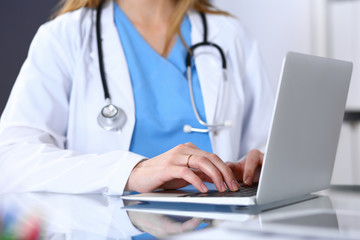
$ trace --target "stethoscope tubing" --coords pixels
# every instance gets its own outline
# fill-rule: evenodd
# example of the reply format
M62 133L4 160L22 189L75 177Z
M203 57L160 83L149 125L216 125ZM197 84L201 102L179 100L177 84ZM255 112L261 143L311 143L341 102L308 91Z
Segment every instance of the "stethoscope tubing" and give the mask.
M200 15L202 20L204 32L203 41L195 44L192 46L190 48L186 58L186 64L187 72L186 76L188 81L189 90L191 102L194 113L197 120L202 126L206 127L206 129L192 128L191 126L187 125L184 126L184 131L187 132L193 132L193 131L205 133L222 127L229 127L232 123L226 122L219 124L211 124L207 123L201 119L200 115L197 109L193 90L192 81L191 60L195 53L195 50L201 47L207 46L214 47L219 53L222 61L222 65L224 81L226 81L227 77L226 74L227 64L224 52L220 46L207 40L207 28L208 30L207 24L206 17L204 13L200 12Z
M195 44L190 48L190 52L187 53L186 61L186 65L187 67L191 66L191 59L194 54L194 51L198 48L202 46L209 46L213 47L217 49L221 57L222 63L222 67L225 71L227 68L227 64L226 60L225 55L221 47L218 45L214 43L210 42L201 42L196 44Z
M101 33L101 16L102 10L101 12L104 2L105 1L101 1L97 9L96 22L96 31L97 47L98 51L99 67L102 84L104 93L105 100L110 103L111 103L111 99L107 83L106 78L104 67L103 54L102 44Z
M101 36L101 14L104 1L101 1L97 9L96 20L96 36L98 52L99 65L100 75L102 83L104 93L104 97L107 103L98 116L98 122L100 126L106 130L114 130L119 132L125 123L126 121L126 116L123 110L118 108L113 104L112 104L108 86L107 84L105 71L104 68L103 52ZM203 41L192 46L190 48L186 58L187 76L188 83L189 87L189 91L191 102L194 113L197 120L202 126L206 127L205 129L193 128L191 126L187 125L184 126L184 132L199 132L204 133L223 127L231 127L231 122L228 121L221 124L209 124L202 120L199 114L197 109L192 85L192 81L191 60L196 49L202 46L210 46L216 48L221 56L223 72L224 72L224 81L226 81L226 73L227 65L225 55L221 47L214 43L208 42L207 38L208 28L205 14L200 11L200 15L202 20L204 31ZM108 117L103 114L109 107L115 108L118 113L116 116Z

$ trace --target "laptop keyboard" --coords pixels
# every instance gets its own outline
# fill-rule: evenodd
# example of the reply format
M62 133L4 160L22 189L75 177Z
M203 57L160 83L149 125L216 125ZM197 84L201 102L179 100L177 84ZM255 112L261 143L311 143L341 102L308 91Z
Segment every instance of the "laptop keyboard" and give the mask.
M230 191L228 190L224 192L219 192L215 190L211 190L206 193L197 192L195 193L190 193L182 195L181 197L250 197L256 195L258 186L257 184L253 184L252 186L246 186L241 183L240 182L241 187L239 191L235 192Z

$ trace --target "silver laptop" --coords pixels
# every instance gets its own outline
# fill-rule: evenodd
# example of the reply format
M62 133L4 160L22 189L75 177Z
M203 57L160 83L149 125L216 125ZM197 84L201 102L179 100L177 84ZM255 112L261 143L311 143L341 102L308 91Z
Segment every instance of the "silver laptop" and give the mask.
M285 58L275 103L270 131L260 178L255 192L251 193L252 189L244 187L238 192L210 192L206 194L195 192L156 192L124 196L121 198L129 200L194 203L250 206L248 205L268 206L282 205L307 199L312 197L312 193L329 187L333 169L341 126L343 119L348 90L352 72L352 63L343 61L290 52Z

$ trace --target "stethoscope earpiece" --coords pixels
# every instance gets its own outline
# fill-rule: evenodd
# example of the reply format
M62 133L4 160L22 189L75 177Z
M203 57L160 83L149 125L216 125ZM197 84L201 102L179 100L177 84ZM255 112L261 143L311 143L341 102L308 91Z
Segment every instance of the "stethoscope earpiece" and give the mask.
M228 128L231 128L232 126L232 121L230 120L228 120L224 122L224 126Z
M228 120L223 123L225 124L220 124L213 126L207 126L207 128L194 128L190 125L187 124L183 126L183 129L184 133L190 133L195 132L202 133L215 132L217 129L222 128L231 128L232 126L232 121L230 120Z
M104 107L103 108L99 114L97 120L99 125L106 130L113 131L119 131L122 129L126 122L126 116L125 112L114 105L110 103Z
M213 128L203 128L205 129L198 128L194 128L190 125L186 124L188 125L184 125L183 129L184 133L190 133L194 132L203 133L207 133L213 130Z

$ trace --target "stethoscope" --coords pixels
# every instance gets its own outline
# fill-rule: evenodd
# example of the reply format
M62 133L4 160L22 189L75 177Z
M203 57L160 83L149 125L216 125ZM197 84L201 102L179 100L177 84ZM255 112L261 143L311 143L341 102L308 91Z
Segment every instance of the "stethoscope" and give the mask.
M103 107L97 119L99 125L106 130L120 132L126 122L127 118L125 112L112 103L107 84L104 68L103 53L101 41L101 29L100 22L103 2L102 0L97 9L96 22L96 35L98 51L100 73L103 87L104 95L107 105ZM232 121L226 121L220 124L209 124L202 120L196 107L193 91L192 82L191 61L194 50L202 46L210 46L216 48L221 56L224 80L225 81L227 80L226 71L227 67L224 53L218 45L207 40L207 21L204 13L200 13L204 29L204 34L203 41L192 46L191 45L190 51L187 55L186 59L187 77L192 107L197 121L206 128L194 128L189 125L184 125L183 130L186 133L196 132L205 133L223 128L232 126Z

